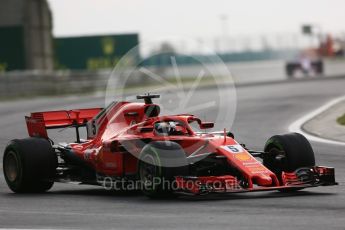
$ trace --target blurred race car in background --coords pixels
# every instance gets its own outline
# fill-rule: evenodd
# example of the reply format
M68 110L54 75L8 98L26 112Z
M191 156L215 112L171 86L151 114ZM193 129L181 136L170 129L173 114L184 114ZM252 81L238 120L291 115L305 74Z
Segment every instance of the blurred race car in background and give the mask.
M286 69L286 75L290 78L294 77L298 72L302 73L303 75L308 76L312 74L315 75L323 75L324 71L324 65L322 60L320 59L318 60L311 61L309 60L291 61L287 62L285 67Z
M319 75L323 75L324 73L324 65L323 61L318 53L318 51L316 50L310 49L312 50L305 50L303 51L292 60L288 61L285 66L286 75L290 78L294 77L298 74L302 74L305 76Z

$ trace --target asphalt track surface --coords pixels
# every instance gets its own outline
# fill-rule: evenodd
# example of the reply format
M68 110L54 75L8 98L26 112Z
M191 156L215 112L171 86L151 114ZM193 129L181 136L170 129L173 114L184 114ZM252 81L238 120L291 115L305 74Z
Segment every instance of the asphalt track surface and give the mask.
M108 228L117 229L266 229L321 229L345 229L345 152L343 147L312 142L318 164L336 167L336 177L340 185L335 187L322 187L305 190L292 194L284 194L277 192L268 192L239 194L222 197L208 197L201 199L182 198L169 200L151 200L137 192L128 193L108 192L99 187L65 184L55 184L52 190L45 194L14 194L6 187L1 168L0 183L0 228L74 228L104 229ZM340 78L336 79L285 82L266 85L255 85L237 88L238 105L233 130L238 140L246 143L250 148L259 149L263 147L265 140L274 134L287 132L288 127L294 120L334 98L345 94L345 79ZM15 138L22 138L27 136L23 116L31 111L85 107L92 106L103 106L104 98L84 97L59 99L55 98L8 102L0 103L0 157L8 140ZM209 97L214 93L214 89L204 89L200 97ZM204 111L211 116L213 111Z

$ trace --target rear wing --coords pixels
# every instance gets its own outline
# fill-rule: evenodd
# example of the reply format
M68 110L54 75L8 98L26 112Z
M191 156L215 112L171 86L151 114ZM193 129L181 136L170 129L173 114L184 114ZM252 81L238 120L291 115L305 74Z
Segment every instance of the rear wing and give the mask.
M78 127L87 125L85 124L99 113L103 108L92 108L88 109L66 110L57 111L37 112L31 113L31 116L26 116L25 118L27 126L28 133L30 137L39 137L48 138L47 128L48 129L62 128L72 126Z

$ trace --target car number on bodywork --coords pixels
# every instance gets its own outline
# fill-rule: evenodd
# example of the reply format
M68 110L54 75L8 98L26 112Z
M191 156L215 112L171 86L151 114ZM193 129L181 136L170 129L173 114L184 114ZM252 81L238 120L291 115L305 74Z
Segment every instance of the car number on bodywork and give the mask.
M232 145L222 146L222 148L234 154L240 153L244 152L244 150L242 146L238 144L236 145Z

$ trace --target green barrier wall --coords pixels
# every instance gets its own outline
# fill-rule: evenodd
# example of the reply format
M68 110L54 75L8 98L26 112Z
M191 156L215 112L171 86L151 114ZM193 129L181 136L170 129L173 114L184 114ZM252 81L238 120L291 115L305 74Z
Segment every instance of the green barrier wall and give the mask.
M93 70L111 68L130 50L138 45L138 34L126 34L122 35L97 36L81 37L74 37L58 38L54 39L55 65L55 69L89 70ZM134 62L139 60L139 53L135 58Z
M3 72L11 70L23 70L25 67L25 61L24 40L23 38L24 34L23 27L19 26L12 27L1 27L0 30L0 72Z

